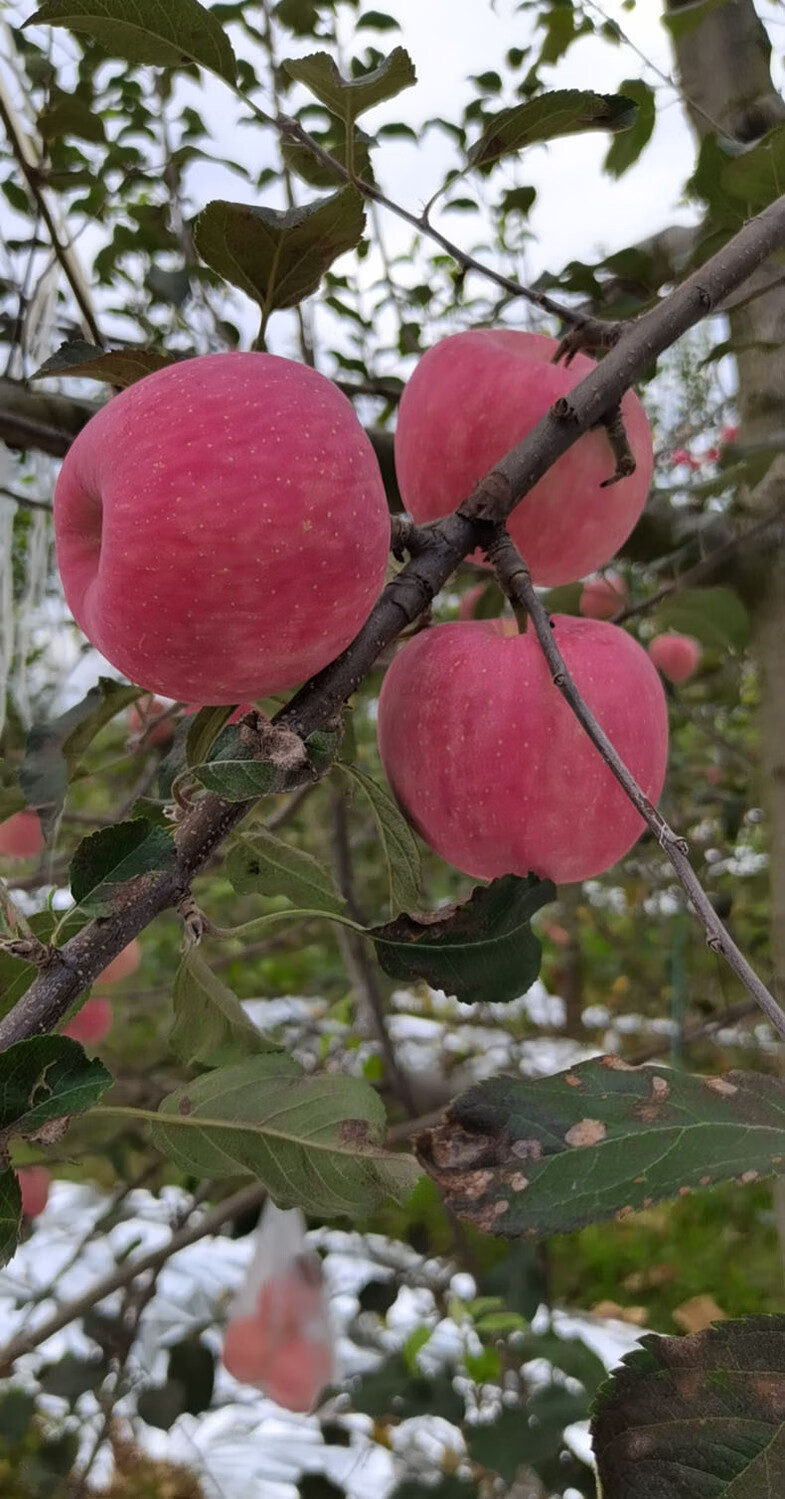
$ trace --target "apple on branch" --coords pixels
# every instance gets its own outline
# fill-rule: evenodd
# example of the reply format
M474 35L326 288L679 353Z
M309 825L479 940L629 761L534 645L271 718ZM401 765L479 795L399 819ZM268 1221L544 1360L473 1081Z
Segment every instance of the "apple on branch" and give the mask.
M295 361L260 353L224 353L187 359L143 378L111 399L81 430L65 456L54 494L54 523L58 566L69 609L90 642L131 681L166 697L198 704L242 703L291 688L329 663L354 638L382 588L390 537L389 513L377 457L348 400L325 376Z

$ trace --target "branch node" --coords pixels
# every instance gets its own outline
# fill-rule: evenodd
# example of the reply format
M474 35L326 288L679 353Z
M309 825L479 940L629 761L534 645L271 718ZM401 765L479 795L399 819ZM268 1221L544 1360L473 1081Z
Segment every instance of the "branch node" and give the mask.
M58 949L51 944L44 944L34 937L20 937L0 941L0 951L40 969L46 968L52 961Z
M636 468L636 461L629 444L619 404L598 424L605 427L615 461L615 469L613 475L601 483L601 488L607 488L634 473Z
M203 936L212 929L209 920L198 906L190 891L186 891L175 904L175 909L183 921L184 929L184 949L186 954L201 942Z
M592 353L610 348L616 345L628 325L618 321L604 322L593 317L586 317L561 338L551 362L558 363L563 359L567 367L577 353Z
M560 396L551 406L550 413L553 418L560 422L567 422L565 421L577 422L578 418L576 410L574 406L566 396Z

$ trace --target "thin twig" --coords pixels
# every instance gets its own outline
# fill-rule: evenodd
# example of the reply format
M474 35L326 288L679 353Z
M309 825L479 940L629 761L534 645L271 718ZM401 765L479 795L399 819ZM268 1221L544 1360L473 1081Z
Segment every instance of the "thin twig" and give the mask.
M650 801L622 761L604 731L579 693L567 670L556 641L548 613L533 586L528 568L504 528L500 528L485 550L503 589L512 602L526 610L552 674L554 685L558 688L606 764L663 849L704 928L707 945L725 961L767 1016L779 1034L785 1037L785 1013L747 961L718 916L689 862L687 844L670 826Z
M643 601L626 607L613 616L613 622L618 624L647 613L665 599L685 588L707 583L724 564L755 540L785 520L785 506L782 506L712 551L670 583L666 584Z

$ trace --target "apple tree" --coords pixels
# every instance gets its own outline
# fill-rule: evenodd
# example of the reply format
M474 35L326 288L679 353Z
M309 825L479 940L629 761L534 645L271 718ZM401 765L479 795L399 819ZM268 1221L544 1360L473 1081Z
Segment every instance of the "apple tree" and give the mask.
M10 1262L58 1176L96 1179L121 1204L137 1183L189 1193L164 1249L134 1254L86 1293L16 1326L0 1347L0 1456L21 1495L83 1493L109 1445L117 1474L164 1483L116 1431L115 1408L132 1397L136 1421L165 1428L211 1408L218 1327L224 1370L292 1411L316 1410L326 1445L346 1445L359 1415L369 1443L395 1448L396 1499L596 1494L598 1480L564 1430L588 1419L605 1498L781 1493L785 1327L778 1287L723 1322L695 1311L649 1335L609 1381L591 1349L534 1319L539 1305L578 1304L592 1242L607 1259L664 1204L768 1204L785 1245L781 976L785 970L785 587L780 536L785 331L782 102L769 69L779 10L743 0L666 0L673 78L651 63L632 38L636 0L605 10L590 0L538 0L472 7L517 34L450 117L428 118L416 97L450 55L411 57L405 17L347 0L199 4L199 0L45 0L36 10L13 1L0 16L3 210L0 557L0 854L0 1250ZM168 1348L164 1378L146 1386L133 1372L135 1341L163 1265L199 1237L254 1228L262 1203L410 1247L359 1291L351 1332L379 1357L345 1389L326 1346L321 1263L304 1251L238 1315L223 1303ZM549 183L530 184L543 151L588 134L603 140L602 171L623 188L674 100L695 136L684 179L692 221L528 278L525 252ZM21 1361L79 1318L97 1353L35 1365L36 1394L17 1379ZM402 1287L428 1292L429 1316L391 1352L387 1317ZM397 1424L417 1417L455 1429L436 1455L392 1438ZM613 93L591 86L597 47L625 60ZM445 1039L436 1061L417 1066L411 1042L423 1020ZM458 1352L428 1356L438 1321L459 1327ZM77 1400L90 1391L102 1422L85 1445ZM428 199L388 188L415 162ZM345 1489L313 1473L299 1479L304 1499ZM46 1425L38 1400L54 1394L69 1405L59 1426ZM525 1048L562 1028L545 1064ZM505 1038L497 1062L481 1028L493 1021ZM633 1257L629 1287L656 1285Z

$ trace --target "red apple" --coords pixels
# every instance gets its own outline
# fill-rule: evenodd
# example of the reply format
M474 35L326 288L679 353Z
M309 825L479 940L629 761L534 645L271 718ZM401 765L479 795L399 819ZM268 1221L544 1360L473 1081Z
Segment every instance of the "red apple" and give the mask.
M138 940L134 938L101 972L95 980L96 985L112 984L120 981L136 971L140 965L142 953Z
M702 653L698 642L691 637L674 632L668 632L655 637L648 645L648 653L654 664L666 679L675 684L682 683L694 674L700 662Z
M594 368L593 360L578 354L569 367L551 363L557 341L527 332L499 329L460 333L441 340L422 356L402 395L395 438L396 473L405 506L417 522L428 521L454 511L488 470L537 423L556 399L563 397ZM626 431L637 466L634 474L603 490L600 485L613 474L614 458L604 429L589 431L561 457L516 507L509 519L510 534L527 562L535 584L555 585L570 582L604 565L628 536L642 511L652 472L652 446L647 420L636 395L629 391L621 401Z
M81 1008L62 1029L61 1033L85 1045L97 1046L109 1032L112 1024L112 1011L108 999L95 997L87 1000Z
M257 1316L237 1318L228 1324L225 1332L222 1354L223 1365L233 1377L243 1383L255 1383L264 1373L268 1367L271 1342L267 1334L263 1319Z
M51 1178L48 1170L42 1166L32 1166L21 1169L17 1172L21 1196L21 1207L22 1215L29 1218L37 1217L44 1209L48 1199L49 1187Z
M278 1348L260 1382L264 1393L279 1406L294 1412L307 1412L313 1406L321 1390L331 1377L332 1361L329 1350L324 1343L292 1338Z
M69 609L89 640L117 668L146 689L186 702L215 704L245 702L290 688L327 664L351 641L372 608L383 582L391 529L384 487L374 452L347 399L324 375L296 362L263 353L226 353L187 359L144 378L112 398L80 432L67 453L55 488L54 519L58 565Z
M4 854L10 858L29 858L39 853L44 847L38 815L31 811L20 811L0 823L0 854Z
M609 619L621 609L626 601L626 587L623 580L618 574L610 572L602 576L587 579L583 587L579 602L579 611L585 617L596 619Z
M558 691L534 633L503 635L489 621L442 624L413 637L396 656L384 677L378 708L378 739L382 765L398 802L424 840L453 867L481 879L531 872L558 882L579 881L605 871L628 851L643 830L642 821ZM667 759L667 709L661 684L645 652L628 633L609 623L556 615L552 620L556 641L578 689L647 797L655 803L662 789Z

